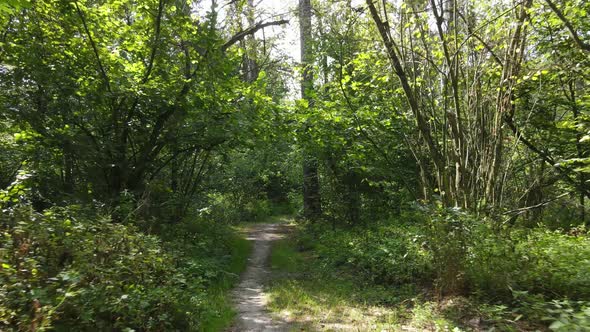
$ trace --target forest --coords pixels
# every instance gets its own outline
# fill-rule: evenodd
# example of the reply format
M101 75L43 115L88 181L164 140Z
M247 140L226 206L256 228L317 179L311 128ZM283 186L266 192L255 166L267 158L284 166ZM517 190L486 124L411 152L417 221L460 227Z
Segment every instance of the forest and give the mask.
M587 211L590 187L590 0L0 0L0 331L590 331L590 216ZM251 308L247 282L253 282L263 303ZM253 311L265 319L255 327L241 325Z

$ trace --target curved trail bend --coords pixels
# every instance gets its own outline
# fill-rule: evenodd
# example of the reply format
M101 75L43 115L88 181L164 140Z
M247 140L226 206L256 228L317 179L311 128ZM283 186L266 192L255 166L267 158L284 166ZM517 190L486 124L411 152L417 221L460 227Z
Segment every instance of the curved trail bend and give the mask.
M242 275L239 285L233 290L232 295L233 300L237 313L236 322L230 331L235 332L280 332L289 330L285 322L277 321L272 318L266 307L268 300L267 296L263 290L264 283L269 275L267 264L271 248L271 242L283 238L288 231L289 225L274 223L276 224L258 224L249 229L247 239L253 242L253 248L246 271Z

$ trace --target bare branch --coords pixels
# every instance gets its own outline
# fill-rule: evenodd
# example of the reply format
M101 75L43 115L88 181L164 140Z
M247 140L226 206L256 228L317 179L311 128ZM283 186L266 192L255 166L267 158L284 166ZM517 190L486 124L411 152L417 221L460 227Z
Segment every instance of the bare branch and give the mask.
M505 215L512 214L516 214L518 215L524 213L533 209L540 208L549 204L563 197L571 194L570 192L566 192L566 193L561 194L549 200L539 203L535 205L519 208L502 213Z
M264 28L270 26L276 26L290 23L289 20L277 20L279 21L264 22L260 22L244 30L239 32L230 38L227 42L222 45L221 50L224 52L230 47L244 38L249 35L251 35Z

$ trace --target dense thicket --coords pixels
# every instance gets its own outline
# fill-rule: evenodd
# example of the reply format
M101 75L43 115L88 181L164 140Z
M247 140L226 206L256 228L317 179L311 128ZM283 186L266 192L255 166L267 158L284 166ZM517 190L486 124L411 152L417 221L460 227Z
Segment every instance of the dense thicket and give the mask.
M261 219L272 213L296 213L312 222L309 230L316 250L327 265L344 266L365 275L375 284L393 286L416 281L440 295L475 295L513 305L524 298L539 310L527 316L534 320L555 301L568 301L564 316L579 323L588 305L589 247L587 231L589 152L590 4L582 0L469 1L302 1L294 12L300 21L302 64L296 68L276 47L279 36L265 37L264 28L289 24L283 19L261 20L255 1L116 0L112 1L11 0L0 4L0 166L1 250L0 329L28 330L99 326L104 329L179 330L207 329L229 309L222 296L246 249L226 224ZM288 86L301 79L301 99Z

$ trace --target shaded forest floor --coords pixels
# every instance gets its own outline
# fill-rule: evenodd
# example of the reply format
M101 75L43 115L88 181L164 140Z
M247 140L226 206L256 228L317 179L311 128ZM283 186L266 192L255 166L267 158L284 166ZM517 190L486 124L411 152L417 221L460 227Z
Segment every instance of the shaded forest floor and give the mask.
M291 236L284 238L273 243L270 256L271 278L265 291L268 296L268 307L275 319L289 323L290 331L486 331L490 330L511 331L523 331L544 330L543 326L532 326L526 322L508 321L502 314L494 315L496 307L478 303L472 299L458 296L437 298L431 286L414 284L384 286L365 280L354 272L343 267L335 267L325 265L314 249L307 246L299 237L299 231L294 231Z
M271 263L273 278L268 287L269 306L275 317L291 323L293 331L411 331L434 330L452 330L456 325L453 320L438 312L434 303L426 301L415 287L380 287L373 285L364 285L362 281L343 271L325 269L316 258L313 251L301 250L294 238L288 238L275 243L271 256Z

